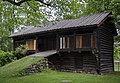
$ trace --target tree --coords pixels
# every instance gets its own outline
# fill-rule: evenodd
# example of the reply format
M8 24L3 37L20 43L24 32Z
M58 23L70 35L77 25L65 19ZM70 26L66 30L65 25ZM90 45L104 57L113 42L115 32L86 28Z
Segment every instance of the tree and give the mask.
M19 6L23 3L25 2L32 1L32 0L16 0L18 1L14 0L2 0L5 1L12 3L11 4ZM39 2L47 6L50 6L50 3L49 5L46 1L46 3L42 0L33 0L38 2Z
M120 52L119 43L117 41L114 45L114 59L116 60L120 59Z
M61 17L61 19L77 19L81 17L79 16L81 16L84 9L84 6L85 4L83 0L60 0L56 1L57 6L56 4L57 11L56 9L56 15L58 19Z
M112 12L113 16L115 19L114 19L116 26L117 29L120 29L120 10L119 12L120 8L120 0L85 0L86 2L86 6L84 12L83 11L84 15L85 15L97 13L104 12Z
M34 26L38 24L42 24L46 22L47 20L47 19L42 11L43 11L43 9L39 9L41 6L41 8L44 7L45 7L45 6L37 2L31 1L33 2L27 2L21 5L22 6L17 6L12 4L8 2L1 1L0 4L0 12L1 10L0 15L0 44L1 42L0 47L0 49L4 51L8 51L12 50L12 42L11 38L7 38L13 33L14 33L15 30L19 30L20 29L19 26L22 25L30 25L30 26L34 25Z

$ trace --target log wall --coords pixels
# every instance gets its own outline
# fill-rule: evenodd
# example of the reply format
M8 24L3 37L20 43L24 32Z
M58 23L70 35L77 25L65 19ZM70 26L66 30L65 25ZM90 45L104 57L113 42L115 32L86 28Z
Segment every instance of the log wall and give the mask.
M53 55L52 55L48 57L49 67L55 69L62 71L74 71L79 72L92 73L96 73L96 60L95 55L92 54L92 52L81 52L83 53L75 52L69 52L71 53L65 52L60 52L60 53Z
M98 29L99 37L99 44L100 58L100 72L103 73L110 73L114 71L113 54L113 44L114 42L112 30L111 28L115 28L113 27L107 26L110 24L106 25L108 24L102 26Z

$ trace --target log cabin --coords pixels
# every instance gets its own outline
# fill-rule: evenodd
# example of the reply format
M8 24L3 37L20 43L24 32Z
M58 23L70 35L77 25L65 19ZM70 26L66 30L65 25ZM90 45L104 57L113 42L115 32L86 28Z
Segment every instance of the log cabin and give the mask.
M19 46L22 44L27 45L28 49L33 51L38 52L56 51L51 55L46 57L48 60L49 67L57 70L64 71L73 71L77 72L94 73L99 73L97 74L106 73L110 73L114 72L114 61L113 57L114 53L113 52L114 36L118 35L117 34L111 13L100 13L98 14L90 15L81 17L80 19L66 20L65 20L50 22L43 27L42 28L29 26L28 25L27 29L17 33L11 35L11 36L13 39L13 46L14 50Z

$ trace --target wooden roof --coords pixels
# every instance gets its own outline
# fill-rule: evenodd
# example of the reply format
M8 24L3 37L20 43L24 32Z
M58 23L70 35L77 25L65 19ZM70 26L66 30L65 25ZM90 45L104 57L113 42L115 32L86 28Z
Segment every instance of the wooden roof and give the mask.
M80 19L66 20L57 21L53 22L49 22L47 25L42 28L34 27L27 26L29 27L27 27L28 29L22 31L11 35L10 37L14 37L24 35L33 34L43 32L55 30L67 29L70 28L70 29L73 28L71 29L78 28L82 28L92 26L98 26L112 13L100 13L98 14L90 15L81 17Z

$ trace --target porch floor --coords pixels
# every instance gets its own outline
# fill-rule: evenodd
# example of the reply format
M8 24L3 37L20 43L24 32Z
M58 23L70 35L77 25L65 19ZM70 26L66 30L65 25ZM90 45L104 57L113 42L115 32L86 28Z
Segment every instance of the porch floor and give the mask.
M56 54L58 52L55 50L48 50L50 51L45 51L34 54L30 55L31 56L41 56L45 57L49 56L53 54Z

